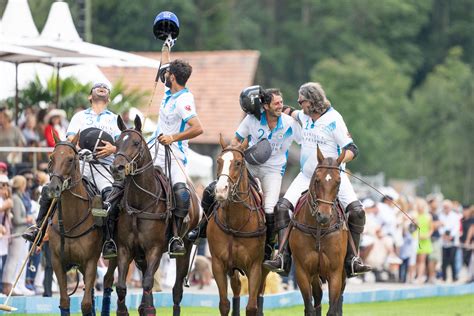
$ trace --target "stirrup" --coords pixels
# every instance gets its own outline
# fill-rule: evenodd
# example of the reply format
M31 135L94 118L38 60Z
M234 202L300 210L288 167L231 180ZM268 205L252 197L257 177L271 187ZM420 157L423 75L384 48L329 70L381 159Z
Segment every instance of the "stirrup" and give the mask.
M177 236L173 236L170 240L168 244L168 253L171 258L174 258L178 256L182 256L186 253L184 252L172 252L171 250L171 246L175 241L178 242L184 249L184 243L181 237Z
M201 240L200 234L201 236L201 229L198 225L197 227L193 229L186 234L186 238L194 244L196 245L199 244L200 238ZM190 235L191 233L196 234L196 237L194 238L190 238Z
M114 240L112 239L108 240L106 240L103 245L102 250L103 258L105 259L109 259L116 258L117 256L117 250L118 252L117 246ZM116 253L113 255L104 255L105 245L108 243L112 243L114 246L116 250Z
M109 215L109 210L111 206L111 204L107 202L104 202L105 206L106 204L106 209L102 208L95 207L93 206L91 210L92 215L96 217L107 217L108 213Z
M370 269L367 271L360 272L356 272L354 268L356 262L357 263L365 266L362 262L360 257L359 256L355 256L351 259L350 266L350 271L351 273L349 277L353 277L356 276L361 275L371 270L372 269ZM369 268L371 267L367 267Z
M265 266L265 267L269 268L272 272L281 273L281 272L285 272L284 267L284 262L283 253L278 253L273 260L270 261L275 261L279 258L280 258L281 264L279 268L274 268L276 267L271 266L271 269L270 269L268 264L264 264Z

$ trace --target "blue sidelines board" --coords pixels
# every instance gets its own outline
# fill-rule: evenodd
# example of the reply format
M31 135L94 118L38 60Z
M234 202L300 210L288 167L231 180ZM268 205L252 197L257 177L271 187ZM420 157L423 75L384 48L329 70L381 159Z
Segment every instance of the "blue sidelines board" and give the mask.
M379 290L355 292L348 292L344 294L344 303L363 303L385 301L395 301L399 300L438 296L450 296L470 294L474 294L474 283L460 285L443 285L424 287L406 289L388 290ZM10 314L58 314L59 296L46 298L39 296L32 297L12 297L8 305L12 306L18 309ZM270 295L265 295L264 305L265 309L272 309L297 305L302 305L303 301L299 291L292 291ZM218 308L219 298L218 294L205 294L185 293L182 302L181 306L208 307L213 307ZM156 307L173 307L172 293L154 293L154 302ZM129 309L138 309L141 299L141 293L131 293L127 295L126 304ZM82 296L76 295L71 297L71 313L81 313L80 307ZM100 311L102 303L102 295L96 295L96 310ZM115 311L117 297L114 291L112 295L111 311ZM241 299L241 306L246 306L248 297L244 295ZM323 300L324 304L328 302L328 295L324 295ZM0 312L0 314L5 314L8 312ZM4 304L5 298L2 301Z

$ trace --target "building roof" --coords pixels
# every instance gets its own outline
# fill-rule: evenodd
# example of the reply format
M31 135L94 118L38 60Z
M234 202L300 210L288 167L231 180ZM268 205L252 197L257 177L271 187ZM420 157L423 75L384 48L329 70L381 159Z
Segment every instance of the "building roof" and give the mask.
M243 116L239 103L239 96L242 89L253 84L260 54L258 51L241 50L237 51L212 51L190 52L172 52L171 59L182 59L188 61L193 68L193 72L188 82L187 86L194 95L198 116L203 126L204 133L192 141L196 143L217 144L220 132L228 141L232 138ZM101 69L107 78L113 83L121 79L127 88L151 92L153 88L157 70L148 68L130 68L109 67ZM152 104L148 109L148 104L150 97L146 97L146 102L140 106L141 111L150 118L156 118L164 91L164 85L160 82L156 89ZM135 52L135 53L149 58L160 59L161 53L149 52Z

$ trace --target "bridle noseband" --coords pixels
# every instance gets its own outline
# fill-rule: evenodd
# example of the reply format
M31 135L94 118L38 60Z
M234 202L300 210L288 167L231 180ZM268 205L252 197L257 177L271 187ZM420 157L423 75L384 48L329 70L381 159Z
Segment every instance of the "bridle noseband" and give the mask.
M309 197L308 202L311 214L314 218L319 212L319 204L324 204L331 205L331 208L333 212L337 207L337 193L335 199L331 201L330 201L322 199L317 197L315 198L310 188L308 192ZM335 169L340 170L339 166L319 165L315 168L317 169Z
M48 164L48 169L51 180L54 177L58 178L61 184L61 193L65 191L69 190L75 186L80 180L81 182L81 176L77 181L73 182L72 181L72 177L71 175L76 166L78 159L78 152L76 148L72 143L64 141L56 143L55 148L59 146L65 146L69 147L73 150L75 155L74 158L74 162L71 166L70 169L67 174L68 176L66 179L65 176L63 176L51 171L52 165L52 163L51 158Z
M217 178L221 177L219 176L224 176L228 178L228 179L231 183L231 187L229 189L230 193L227 198L227 201L234 202L243 202L248 199L245 199L235 200L234 197L238 197L240 193L247 193L247 196L249 196L251 192L238 192L238 188L242 179L245 168L245 162L243 161L240 167L238 180L234 181L230 176L231 175L221 173ZM244 157L244 153L241 149L235 148L225 148L227 149L223 149L222 154L226 152L238 152L243 157Z
M151 166L153 165L153 159L144 166L138 168L138 163L141 163L144 157L145 151L143 147L143 143L146 143L141 133L133 129L128 129L122 132L123 134L132 132L136 134L140 137L140 143L137 154L132 158L120 151L116 153L116 157L121 156L128 162L124 165L125 169L125 176L131 175L132 176L138 175L142 173Z

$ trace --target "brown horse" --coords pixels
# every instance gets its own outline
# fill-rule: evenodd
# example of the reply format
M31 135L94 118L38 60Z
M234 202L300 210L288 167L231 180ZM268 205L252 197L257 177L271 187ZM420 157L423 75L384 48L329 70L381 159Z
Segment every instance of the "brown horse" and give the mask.
M93 291L96 278L97 263L101 253L102 239L102 230L97 228L91 210L91 198L87 192L81 176L78 152L76 148L79 137L79 132L71 142L61 141L55 136L56 145L50 157L49 171L51 178L49 185L50 197L58 199L57 208L52 218L51 226L49 228L49 240L52 256L52 265L57 278L60 291L60 305L61 315L69 315L70 300L67 291L67 283L66 272L71 266L76 265L84 276L85 289L81 305L82 315L95 315Z
M125 183L124 195L122 199L122 210L118 218L116 239L118 250L118 263L119 277L117 285L118 305L117 315L129 315L125 304L126 290L126 278L131 261L135 260L136 264L143 273L143 292L141 304L139 308L140 315L155 315L152 292L155 273L159 266L162 254L167 251L168 239L168 227L171 217L170 203L168 197L173 194L169 182L163 177L163 173L154 168L151 154L146 142L141 133L141 119L137 116L135 120L135 129L128 129L119 115L118 126L122 132L116 143L117 147L117 153L111 169L116 179L124 179ZM182 299L184 280L188 272L192 243L185 239L186 255L176 258L176 278L173 290L173 316L180 315L180 303ZM183 227L182 237L188 229L196 226L199 220L199 207L197 196L192 193L189 219ZM157 177L158 173L162 176Z
M232 316L239 315L241 286L238 274L239 270L247 275L249 284L249 298L246 310L246 315L263 315L263 292L265 280L268 270L263 270L262 265L264 254L266 226L261 204L257 200L251 189L243 151L248 145L247 141L237 147L226 145L221 135L220 140L222 151L217 160L217 170L218 180L215 190L215 195L217 202L217 208L210 219L207 229L208 242L212 258L212 268L215 280L218 286L220 299L219 308L221 315L228 315L230 308L230 303L227 297L227 276L231 277L231 285L234 296Z
M321 315L321 302L322 296L321 279L328 281L330 307L327 315L342 315L342 294L344 290L346 277L344 267L344 260L347 248L348 231L342 211L338 209L337 196L341 179L339 166L343 160L345 151L336 159L324 157L318 147L317 152L318 165L312 177L308 193L300 198L299 203L303 205L297 208L291 224L293 228L289 237L289 241L295 263L296 279L304 301L305 309L305 316ZM311 304L314 297L314 306Z

